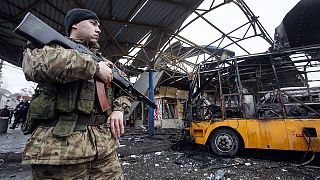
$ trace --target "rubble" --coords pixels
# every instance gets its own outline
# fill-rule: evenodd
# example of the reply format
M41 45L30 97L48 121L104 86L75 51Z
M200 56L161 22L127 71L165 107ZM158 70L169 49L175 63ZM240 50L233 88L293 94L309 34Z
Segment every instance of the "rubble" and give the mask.
M194 145L178 146L163 146L163 144L173 144L175 139L168 135L157 135L153 138L145 138L144 142L128 141L119 142L124 146L118 149L118 154L123 171L125 179L135 180L146 179L187 179L202 180L221 179L226 180L249 179L264 179L268 180L281 179L291 179L295 180L306 179L320 179L320 165L319 154L317 154L312 163L307 166L302 165L300 160L305 153L287 152L277 152L248 150L237 157L233 158L224 158L213 155L207 146ZM3 161L0 165L0 179L27 179L30 174L30 167L21 165L19 162L13 162ZM149 147L159 147L153 149ZM143 150L148 148L148 151Z
M283 179L315 179L320 176L320 172L316 171L319 169L304 167L306 166L295 166L300 162L300 158L303 157L303 154L295 153L279 152L259 151L249 150L234 158L224 158L213 155L207 146L193 145L182 146L160 151L156 151L149 153L134 154L135 162L125 166L122 166L125 178L126 179L193 179L197 180L208 179L221 179L225 180L244 179L260 179L273 180L278 178ZM160 140L156 137L151 139L146 138L146 142L141 143L131 142L125 142L129 148L131 143L139 144L137 145L141 148L151 146L151 142L156 142L156 144L171 143L174 139ZM129 162L128 159L132 158L132 155L123 155L124 157L119 161L125 161ZM311 166L320 167L320 161L316 158Z
M226 170L217 170L215 174L213 179L216 180L220 180L224 179L225 173L226 175Z

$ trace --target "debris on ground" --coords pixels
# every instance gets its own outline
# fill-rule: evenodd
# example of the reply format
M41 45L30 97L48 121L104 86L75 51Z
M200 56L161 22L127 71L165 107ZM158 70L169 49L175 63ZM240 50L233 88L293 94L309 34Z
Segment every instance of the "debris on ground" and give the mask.
M320 168L319 153L313 161L313 162L307 165L301 165L307 158L303 161L300 160L304 153L289 152L279 152L275 153L271 151L267 151L247 150L236 157L228 158L215 156L207 146L194 145L190 144L186 145L180 144L176 142L176 136L171 132L161 132L161 135L156 135L149 139L147 134L139 134L144 137L144 141L132 141L127 140L119 141L121 146L118 150L118 155L123 171L125 179L136 180L150 179L178 180L188 179L199 180L211 180L220 179L224 180L257 179L269 180L282 179L298 180L305 179L320 180ZM19 163L3 162L0 166L0 179L10 179L14 180L27 179L31 172L30 167ZM126 133L126 136L131 137L132 135Z

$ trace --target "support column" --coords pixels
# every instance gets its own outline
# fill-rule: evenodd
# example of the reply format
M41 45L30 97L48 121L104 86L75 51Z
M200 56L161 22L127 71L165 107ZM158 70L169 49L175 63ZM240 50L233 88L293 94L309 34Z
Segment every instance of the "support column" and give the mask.
M152 101L154 101L154 80L153 75L155 71L154 69L150 69L149 72L149 99ZM149 119L148 124L149 136L153 136L154 134L154 109L150 107L148 107L149 109Z

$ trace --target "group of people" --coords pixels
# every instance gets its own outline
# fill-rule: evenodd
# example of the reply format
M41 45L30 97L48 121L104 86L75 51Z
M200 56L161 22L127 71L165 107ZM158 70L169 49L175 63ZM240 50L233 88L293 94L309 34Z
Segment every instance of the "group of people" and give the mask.
M14 122L13 122L11 127L8 128L13 129L15 129L18 124L21 123L21 124L25 122L28 110L30 103L28 100L23 100L12 110L10 110L8 105L5 105L3 109L0 109L0 117L3 118L7 118L10 123L13 116L14 118Z

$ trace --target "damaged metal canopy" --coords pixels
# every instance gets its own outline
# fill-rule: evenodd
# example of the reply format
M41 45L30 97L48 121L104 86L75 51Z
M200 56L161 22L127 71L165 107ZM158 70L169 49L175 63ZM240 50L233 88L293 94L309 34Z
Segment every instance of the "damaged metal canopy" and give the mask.
M301 0L285 17L280 25L276 28L275 39L275 48L277 49L293 47L297 47L313 45L320 43L320 10L319 12L320 6L320 0Z

